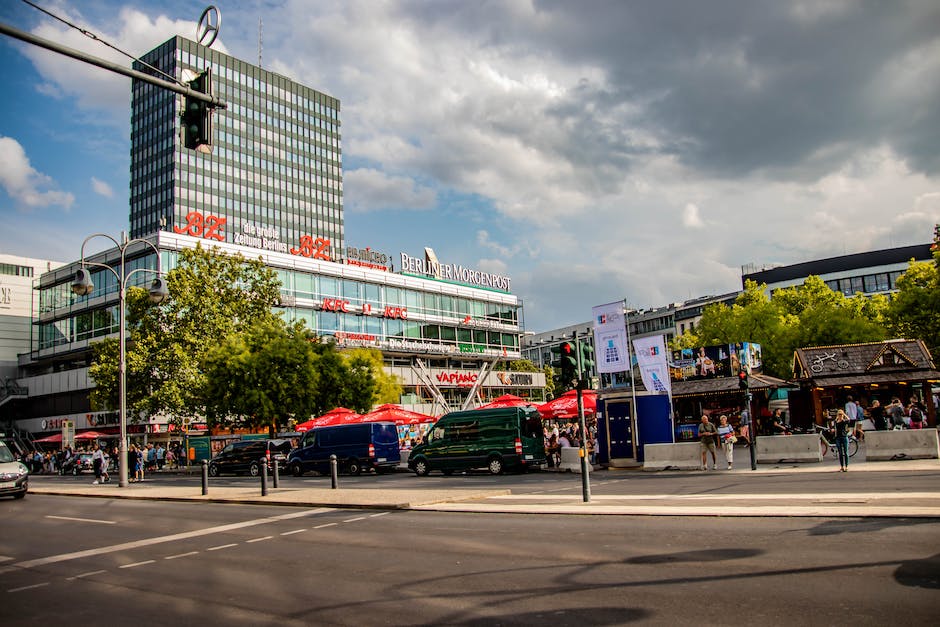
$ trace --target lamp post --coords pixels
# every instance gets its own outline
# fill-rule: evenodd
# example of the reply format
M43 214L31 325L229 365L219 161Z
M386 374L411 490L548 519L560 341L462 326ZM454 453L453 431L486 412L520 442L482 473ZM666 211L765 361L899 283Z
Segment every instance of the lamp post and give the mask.
M126 380L126 293L129 278L138 272L149 272L157 275L151 284L149 291L150 300L155 304L163 302L168 296L166 281L162 277L160 252L152 242L142 239L128 240L126 233L121 232L121 243L109 235L100 233L90 235L83 241L81 249L81 268L75 272L70 291L79 296L86 296L93 292L94 285L86 265L107 269L115 275L119 288L119 413L120 431L119 454L119 487L128 486ZM87 242L95 237L104 237L113 242L120 252L120 273L108 264L85 260L84 248ZM125 266L127 249L133 243L142 243L150 246L156 255L157 269L138 268L127 273Z

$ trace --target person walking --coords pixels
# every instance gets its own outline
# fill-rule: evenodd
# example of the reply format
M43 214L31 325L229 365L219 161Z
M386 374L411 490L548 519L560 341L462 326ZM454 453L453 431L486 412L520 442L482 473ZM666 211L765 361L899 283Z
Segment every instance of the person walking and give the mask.
M716 441L717 430L714 424L710 423L707 415L702 415L700 424L698 428L698 436L700 440L700 445L703 471L707 470L707 454L710 453L712 460L712 469L717 471Z
M736 440L733 426L728 423L728 419L726 415L721 415L719 419L719 423L717 431L727 463L727 469L730 470L733 468L733 447Z
M848 462L849 458L848 451L848 436L851 429L851 422L845 411L840 409L837 413L834 425L836 447L839 459L841 472L847 472Z
M750 445L750 435L749 431L750 427L750 420L749 411L746 406L741 410L739 424L740 434L747 444Z
M92 485L97 485L102 482L102 476L105 471L106 459L103 451L97 443L95 443L93 449L92 458L92 462L95 479Z

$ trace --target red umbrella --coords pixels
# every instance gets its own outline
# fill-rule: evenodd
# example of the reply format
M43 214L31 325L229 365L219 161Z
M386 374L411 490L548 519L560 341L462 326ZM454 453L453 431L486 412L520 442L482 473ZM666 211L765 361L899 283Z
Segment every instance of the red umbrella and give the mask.
M397 425L405 425L435 422L436 417L425 414L404 409L398 405L390 404L386 404L381 406L357 419L356 422L393 422Z
M342 407L337 407L315 419L309 420L296 426L295 429L300 432L309 430L318 427L340 424L361 416L352 410Z
M34 440L35 443L58 443L62 441L62 437L61 433Z
M476 408L477 409L484 409L510 407L523 407L529 405L535 406L537 404L517 396L510 394L506 394Z
M75 436L75 440L87 440L105 438L113 436L96 431L84 431L86 432L77 433Z
M538 409L541 414L543 419L566 419L573 418L578 416L577 402L577 390L570 390L553 400L543 404ZM596 411L597 393L592 390L584 390L582 393L584 410L585 416L593 415Z

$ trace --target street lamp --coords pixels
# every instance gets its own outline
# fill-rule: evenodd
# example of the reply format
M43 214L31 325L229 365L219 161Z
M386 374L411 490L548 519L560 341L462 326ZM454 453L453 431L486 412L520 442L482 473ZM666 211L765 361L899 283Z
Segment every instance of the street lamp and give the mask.
M94 285L86 265L107 269L115 275L119 288L119 404L120 437L119 448L119 487L126 487L128 483L127 434L126 391L126 291L129 278L138 272L151 272L157 275L152 282L148 291L151 302L158 305L168 297L167 283L162 276L160 252L152 242L142 239L127 240L126 233L122 232L120 243L109 235L98 233L88 236L83 242L81 249L81 268L76 271L70 289L76 296L87 296L93 292ZM85 244L94 237L105 237L115 244L121 254L120 273L112 267L106 264L92 261L86 261L84 252ZM138 268L129 272L125 272L126 251L132 243L142 243L150 246L156 254L157 269Z

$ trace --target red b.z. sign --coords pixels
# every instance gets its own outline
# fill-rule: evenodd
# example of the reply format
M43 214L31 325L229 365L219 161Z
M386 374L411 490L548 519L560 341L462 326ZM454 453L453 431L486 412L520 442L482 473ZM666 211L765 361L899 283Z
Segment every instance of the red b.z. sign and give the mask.
M184 228L178 227L174 227L174 232L180 234L186 234L194 237L198 237L220 241L224 241L225 237L222 228L226 222L226 218L212 215L204 216L199 212L192 211L186 214L187 223Z

